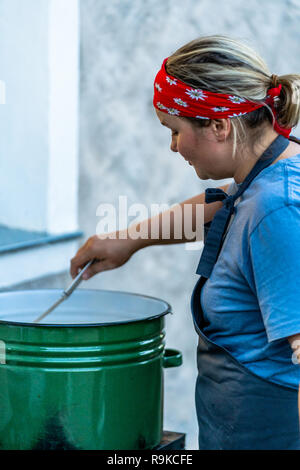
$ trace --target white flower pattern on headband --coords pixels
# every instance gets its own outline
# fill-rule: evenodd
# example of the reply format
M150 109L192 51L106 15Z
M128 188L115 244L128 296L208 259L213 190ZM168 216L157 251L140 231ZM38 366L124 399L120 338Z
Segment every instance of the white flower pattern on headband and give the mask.
M161 86L157 83L155 83L155 88L160 92L162 92L162 90Z
M236 103L238 104L242 103L246 101L244 98L242 98L235 96L229 96L228 98L232 103Z
M158 102L156 104L159 109L163 110L167 110L168 108L163 105L162 103Z
M171 79L171 78L167 76L166 79L167 82L171 85L177 85L177 80L175 79Z
M198 115L194 117L197 117L195 118L204 119L210 119L210 118Z
M234 118L248 113L244 112L241 112L239 113L233 113L232 115L228 115L229 118Z
M157 101L156 105L158 109L162 110L167 111L168 114L173 115L180 115L180 111L174 108L169 108L163 105L162 103L158 102Z
M174 102L179 105L184 107L188 107L188 104L180 98L173 98Z
M203 90L199 89L185 89L188 91L184 92L191 97L190 98L194 99L197 101L199 99L204 101L207 97L208 96L204 94Z
M168 114L173 115L180 115L180 111L174 108L166 108L168 113Z
M211 109L215 112L224 112L229 110L229 108L225 107L215 107Z

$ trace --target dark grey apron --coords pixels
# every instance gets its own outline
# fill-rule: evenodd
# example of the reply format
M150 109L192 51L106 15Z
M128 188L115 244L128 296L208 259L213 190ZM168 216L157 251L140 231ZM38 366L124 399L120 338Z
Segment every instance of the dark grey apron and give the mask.
M268 166L282 153L289 143L288 139L280 135L263 154L237 191L235 195L229 196L223 191L217 188L207 188L206 193L206 202L211 202L217 200L223 200L223 206L215 215L213 221L205 225L206 232L204 249L196 272L201 276L196 284L192 296L191 303L194 325L199 337L199 342L197 352L198 375L196 385L196 406L199 428L199 448L212 450L219 449L230 450L253 449L275 450L300 449L300 438L298 408L298 393L296 389L278 385L256 375L249 370L225 349L211 341L203 334L203 314L200 301L201 289L209 276L217 259L223 243L226 230L231 216L235 211L234 202L245 190L260 171Z

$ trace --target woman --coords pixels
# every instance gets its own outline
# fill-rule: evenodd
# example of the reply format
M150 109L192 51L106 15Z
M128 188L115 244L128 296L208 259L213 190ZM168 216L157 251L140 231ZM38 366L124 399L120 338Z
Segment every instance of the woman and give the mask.
M296 360L300 341L300 148L300 141L290 136L291 129L298 124L300 116L299 88L300 75L271 76L265 63L253 50L241 43L225 36L209 36L200 38L185 45L164 61L154 83L154 104L158 118L172 133L171 151L180 153L194 168L199 178L216 180L233 177L234 183L218 188L208 188L206 192L180 204L183 209L185 204L204 204L205 243L197 271L201 275L192 295L192 313L199 340L197 355L199 372L196 387L196 404L199 427L199 449L300 449L298 407L299 367ZM185 238L175 240L175 219L171 219L171 240L163 240L161 229L159 240L131 239L127 230L122 232L123 240L93 236L82 246L71 262L72 277L92 258L98 259L87 272L86 278L105 270L121 266L139 249L158 243L187 242ZM138 228L150 227L156 217L138 224ZM158 219L162 228L162 215Z

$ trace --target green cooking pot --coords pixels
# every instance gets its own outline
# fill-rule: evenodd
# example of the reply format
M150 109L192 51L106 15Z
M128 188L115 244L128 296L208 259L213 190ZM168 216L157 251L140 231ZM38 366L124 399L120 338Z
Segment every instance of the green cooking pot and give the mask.
M182 357L179 351L164 349L164 316L172 311L170 305L162 300L147 296L116 291L78 289L72 296L40 323L34 323L34 319L51 305L59 296L62 291L55 289L6 292L0 294L0 449L71 449L94 450L151 449L158 445L162 438L163 422L163 368L182 365Z

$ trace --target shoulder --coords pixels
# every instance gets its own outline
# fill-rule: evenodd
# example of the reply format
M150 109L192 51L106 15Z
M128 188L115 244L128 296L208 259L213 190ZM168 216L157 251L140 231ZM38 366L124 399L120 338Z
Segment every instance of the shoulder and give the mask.
M295 205L300 206L300 154L290 159L286 159L284 166L285 175L286 191L286 203Z
M240 202L240 209L248 212L249 221L249 229L252 233L259 224L265 219L268 218L276 220L276 216L279 216L281 220L286 215L289 219L294 217L294 221L299 224L298 216L300 213L300 154L293 157L281 160L274 165L271 165L263 170L253 181L242 196Z

